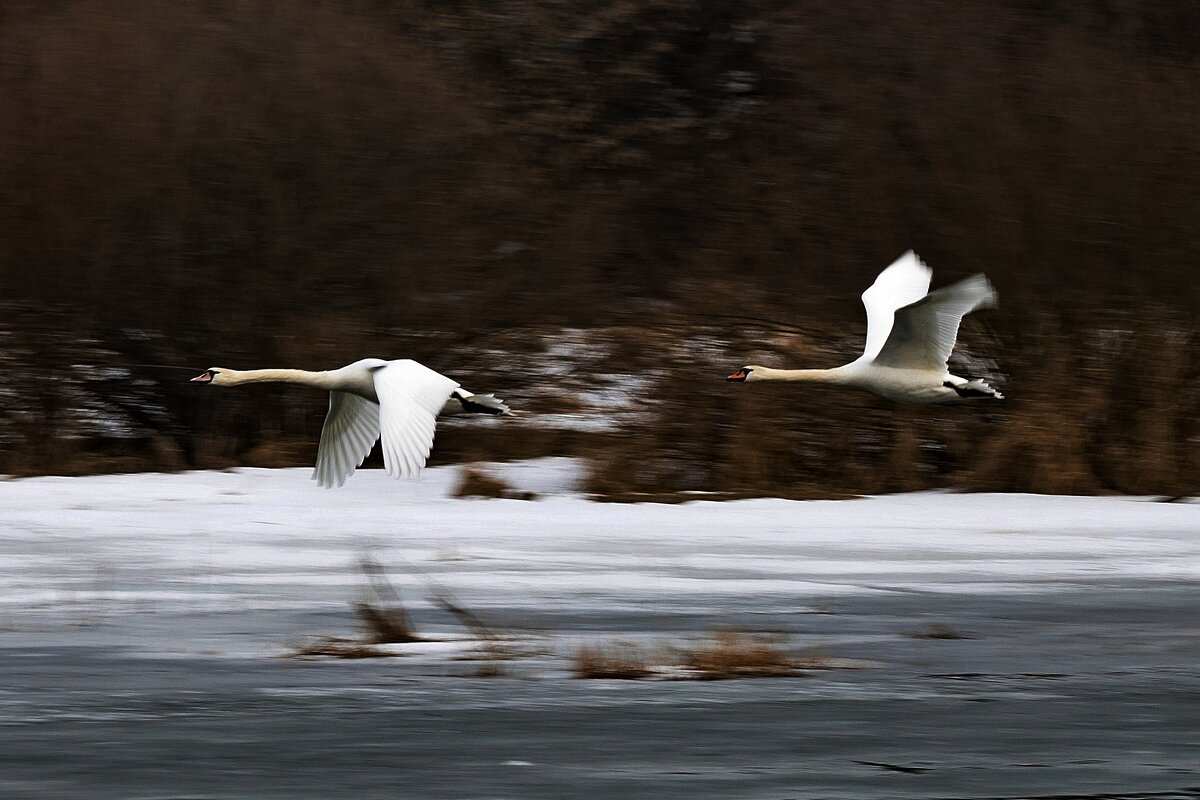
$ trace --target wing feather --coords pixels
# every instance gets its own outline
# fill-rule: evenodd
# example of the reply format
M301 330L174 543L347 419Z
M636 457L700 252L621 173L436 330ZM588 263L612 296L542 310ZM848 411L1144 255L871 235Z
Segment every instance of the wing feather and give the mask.
M372 373L379 402L380 433L384 448L385 465L389 474L396 478L414 477L425 464L432 448L437 415L458 383L414 361L406 359L389 362Z
M356 395L338 391L330 391L330 407L322 430L313 477L323 487L342 486L345 481L365 459L379 435L379 406Z
M879 274L873 284L861 296L867 315L867 335L862 359L869 360L876 357L884 346L892 329L895 311L919 300L927 294L932 272L911 249Z
M996 291L984 275L978 274L937 290L918 301L895 311L894 327L874 362L884 366L915 369L944 370L955 343L962 318L977 308L994 306L997 299Z

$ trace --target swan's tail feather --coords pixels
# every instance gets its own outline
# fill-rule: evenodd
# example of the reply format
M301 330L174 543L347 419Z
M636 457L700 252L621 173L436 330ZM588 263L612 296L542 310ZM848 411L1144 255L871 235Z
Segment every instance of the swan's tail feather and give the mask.
M944 385L954 390L961 399L993 399L1002 400L1005 396L981 379L973 379L959 385L948 380Z
M512 411L501 399L490 393L481 395L471 395L463 400L464 409L470 413L484 413L496 415L511 415Z
M451 395L441 413L446 414L457 414L466 413L496 415L511 415L515 413L504 402L493 394L473 394L461 389L456 389Z

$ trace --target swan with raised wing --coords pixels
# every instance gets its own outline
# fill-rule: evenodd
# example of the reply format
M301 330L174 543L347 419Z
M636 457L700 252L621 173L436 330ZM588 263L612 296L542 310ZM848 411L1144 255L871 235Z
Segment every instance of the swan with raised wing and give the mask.
M341 486L365 459L377 439L381 441L386 470L392 477L415 477L426 462L433 443L437 415L466 413L500 415L512 413L506 404L490 394L478 395L465 391L455 381L413 360L385 360L372 358L360 360L338 369L319 371L288 369L236 370L220 367L210 368L191 381L225 387L254 383L275 382L297 384L329 391L330 402L320 438L313 477L323 487Z
M782 370L755 365L746 365L726 378L730 382L772 381L803 381L842 385L863 389L892 400L919 403L945 403L971 399L1003 399L1003 395L981 379L970 379L951 374L947 366L963 316L978 308L995 306L998 295L984 274L977 274L929 293L932 271L910 250L883 271L862 295L868 323L864 353L852 363L831 369Z

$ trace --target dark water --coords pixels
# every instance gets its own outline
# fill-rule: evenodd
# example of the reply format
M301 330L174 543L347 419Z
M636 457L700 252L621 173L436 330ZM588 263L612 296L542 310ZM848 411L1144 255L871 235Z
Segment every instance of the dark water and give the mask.
M25 798L772 798L936 798L1113 797L1200 798L1200 590L1191 585L1152 583L990 596L902 592L763 607L749 598L721 598L721 618L749 629L784 630L796 646L818 646L828 655L871 661L871 669L824 671L807 677L709 682L582 681L569 676L566 639L547 639L540 656L506 663L504 677L474 678L471 663L423 658L311 662L284 659L286 631L350 630L350 613L276 610L103 615L82 625L30 619L0 630L0 798ZM677 636L702 631L704 620L665 602L617 615L489 608L493 622L572 635L618 636L635 632ZM933 624L947 625L967 639L915 638ZM449 625L425 611L422 626Z

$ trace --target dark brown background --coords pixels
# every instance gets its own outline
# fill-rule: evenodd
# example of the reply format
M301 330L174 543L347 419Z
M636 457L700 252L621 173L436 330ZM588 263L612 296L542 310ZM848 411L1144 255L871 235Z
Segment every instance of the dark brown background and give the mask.
M331 367L365 356L418 358L478 391L496 390L532 416L518 424L446 425L435 460L572 453L592 457L591 489L616 497L698 490L809 496L929 487L1070 492L1189 493L1200 483L1197 222L1200 217L1200 9L1132 0L1076 2L621 2L307 2L29 0L0 5L0 472L19 474L312 463L324 401L292 388L258 387L219 396L183 381L208 365ZM868 396L806 387L726 386L720 377L746 361L828 367L855 356L864 328L857 296L885 264L912 246L935 268L935 285L981 270L999 286L1002 308L968 318L957 368L990 376L1011 399L987 406L908 410ZM548 412L614 418L607 431L565 431L536 422ZM637 389L625 398L567 393L566 385Z

